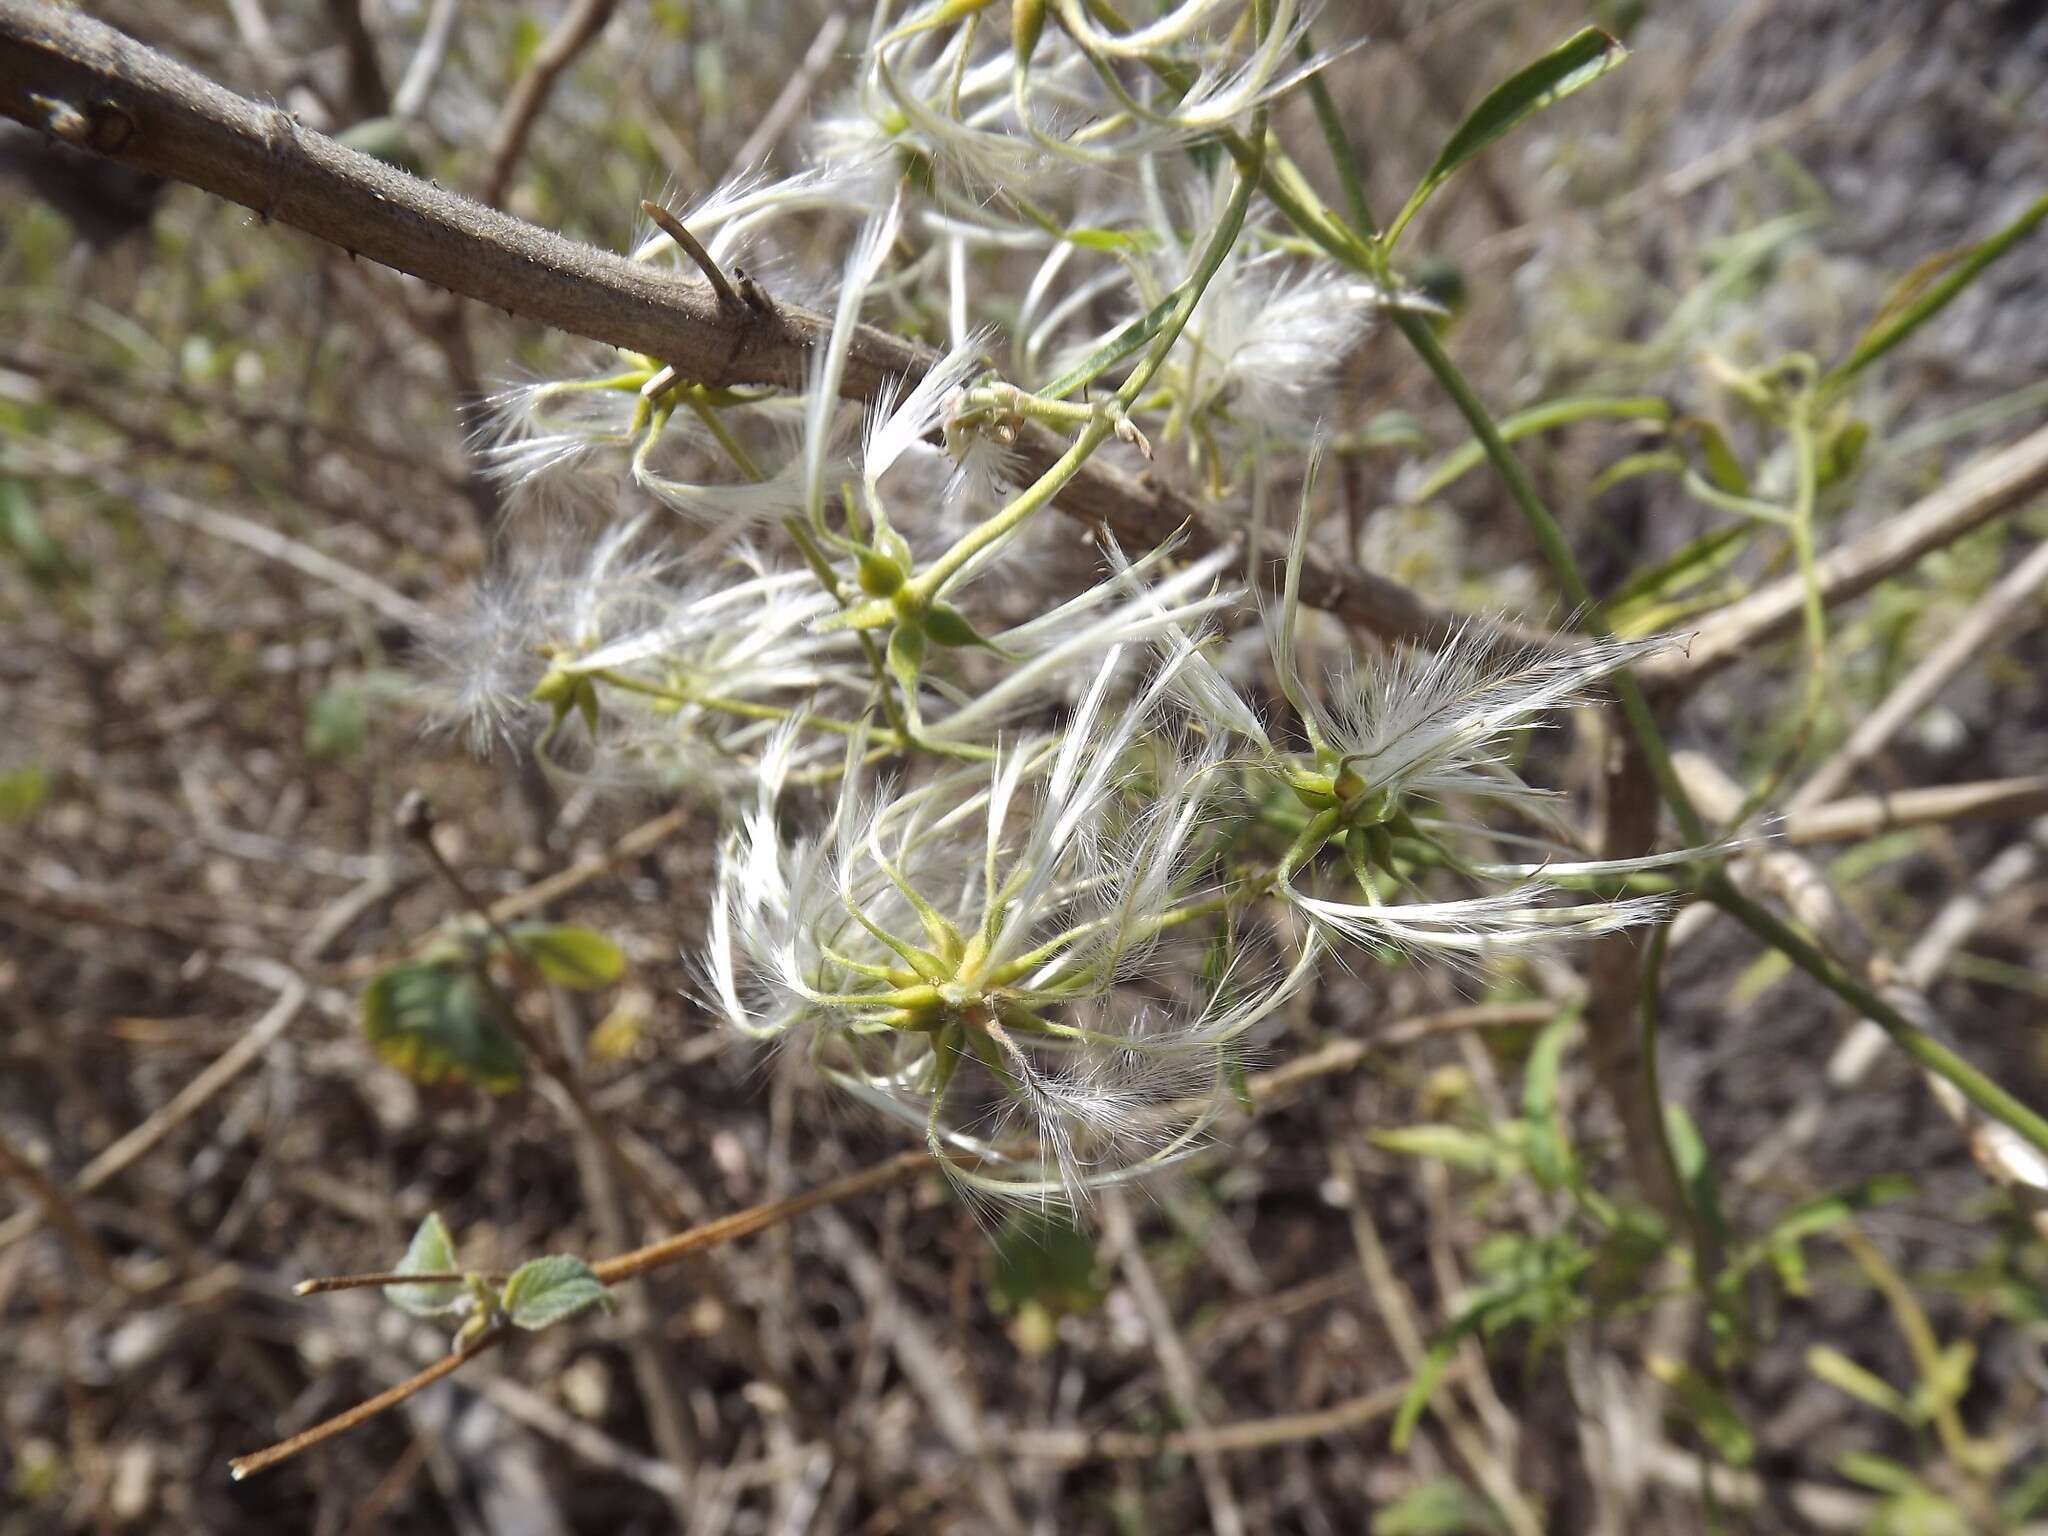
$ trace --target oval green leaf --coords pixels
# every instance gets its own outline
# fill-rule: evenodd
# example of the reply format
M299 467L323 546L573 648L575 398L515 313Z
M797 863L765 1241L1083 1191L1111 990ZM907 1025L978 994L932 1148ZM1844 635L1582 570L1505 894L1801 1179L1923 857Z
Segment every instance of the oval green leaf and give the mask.
M591 990L615 983L624 972L625 958L617 943L591 929L569 925L526 925L513 929L510 938L550 983L578 990Z
M459 1262L452 1239L438 1212L431 1212L423 1219L395 1272L403 1274L445 1274L459 1270ZM386 1299L411 1315L424 1318L443 1316L462 1308L466 1288L457 1280L431 1283L392 1285L383 1288Z
M609 1307L614 1303L610 1292L583 1260L572 1255L552 1255L527 1262L510 1276L501 1294L500 1307L507 1320L519 1328L539 1331L595 1306Z
M466 1081L490 1092L506 1092L524 1083L524 1060L495 1003L475 973L466 966L429 960L398 964L377 975L363 994L362 1017L366 1038L382 1060L421 1082Z

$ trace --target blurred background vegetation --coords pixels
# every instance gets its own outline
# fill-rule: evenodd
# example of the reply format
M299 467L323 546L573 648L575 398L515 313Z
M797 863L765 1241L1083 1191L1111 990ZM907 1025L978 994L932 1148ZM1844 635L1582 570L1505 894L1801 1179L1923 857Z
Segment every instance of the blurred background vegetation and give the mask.
M0 129L0 1119L11 1214L0 1219L0 1530L1457 1532L2000 1531L2048 1522L2048 1248L1901 1061L1829 1062L1853 1019L1724 921L1694 924L1668 956L1659 1059L1694 1210L1721 1227L1725 1269L1711 1295L1677 1281L1574 1023L1586 988L1567 966L1531 966L1483 987L1413 968L1338 975L1296 1009L1222 1155L1080 1233L1019 1222L991 1238L934 1177L819 1214L642 1284L613 1315L550 1333L261 1480L230 1486L224 1462L407 1376L446 1339L359 1292L295 1302L298 1277L379 1267L438 1209L482 1266L551 1251L608 1252L888 1156L893 1135L714 1029L687 997L716 820L705 806L561 788L425 730L406 683L425 617L546 522L623 508L508 504L469 453L475 405L494 386L597 354L177 189ZM1837 362L1915 273L2011 224L2048 186L2048 22L2034 2L1339 0L1322 29L1370 36L1327 80L1385 207L1486 88L1587 20L1627 38L1630 65L1494 149L1432 203L1409 238L1408 268L1449 310L1443 338L1500 417L1569 400L1518 440L1599 593L1637 628L1683 626L1788 568L1783 550L1714 500L1785 493L1784 441L1742 398L1741 379L1796 351ZM112 0L85 8L230 86L452 187L606 248L627 246L644 196L680 202L751 162L797 163L806 118L843 86L866 12L817 0L623 0L614 6L433 0ZM363 987L455 910L392 818L408 789L432 796L451 858L491 898L600 853L653 817L666 831L554 909L624 950L619 984L554 998L560 1040L633 1165L622 1181L543 1092L418 1084L375 1059L357 1023ZM1985 821L1863 822L1798 849L1977 1061L2027 1103L2048 1104L2048 823L2038 796ZM1820 544L1852 542L2048 419L2048 240L2023 241L1844 393L1823 445ZM1391 340L1362 349L1331 407L1345 532L1357 561L1469 610L1561 619L1522 521L1413 357ZM1824 693L1811 710L1798 634L1758 643L1672 710L1674 739L1752 784L1797 750L1818 764L2048 538L2048 508L2026 499L1829 614ZM2048 650L2037 575L1974 656L1837 790L1850 795L2040 775L2048 761ZM570 11L603 23L554 83L516 163L498 163L504 108ZM1322 186L1335 185L1301 101L1282 127ZM1564 777L1597 782L1601 742L1575 729ZM51 1183L76 1230L38 1229ZM829 273L839 253L825 242L790 269Z

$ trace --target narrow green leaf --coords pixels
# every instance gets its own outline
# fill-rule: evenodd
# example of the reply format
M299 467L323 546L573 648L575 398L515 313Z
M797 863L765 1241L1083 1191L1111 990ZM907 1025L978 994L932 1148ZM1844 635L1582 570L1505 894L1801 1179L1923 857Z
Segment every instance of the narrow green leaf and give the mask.
M1414 215L1441 184L1470 159L1532 115L1597 80L1627 58L1627 51L1616 38L1597 28L1586 28L1494 89L1453 133L1385 235L1385 245L1391 248Z
M422 1221L394 1272L404 1274L457 1272L460 1267L455 1247L439 1212L430 1212ZM391 1285L384 1288L385 1298L405 1312L423 1318L443 1316L460 1309L466 1289L460 1280L419 1284Z
M1654 601L1666 601L1733 562L1755 530L1748 524L1731 524L1715 530L1686 544L1665 560L1631 577L1609 597L1606 606L1611 620L1619 626L1624 611Z
M1727 1230L1719 1200L1718 1184L1704 1140L1692 1118L1680 1104L1671 1101L1664 1106L1667 1134L1689 1203L1716 1239L1726 1242Z
M2017 1527L2048 1507L2048 1457L2037 1461L2032 1467L2021 1472L2015 1485L1999 1499L1999 1512L2006 1526Z
M1918 1186L1902 1176L1888 1175L1864 1181L1846 1190L1805 1201L1780 1218L1758 1239L1759 1243L1798 1241L1834 1230L1857 1213L1910 1196L1916 1192Z
M1870 1453L1851 1451L1841 1454L1835 1461L1836 1468L1845 1478L1882 1493L1897 1494L1907 1491L1916 1481L1912 1470L1897 1461Z
M1569 1014L1554 1021L1541 1032L1531 1052L1525 1075L1523 1111L1530 1131L1528 1150L1531 1173L1545 1188L1556 1189L1570 1180L1572 1157L1557 1114L1557 1087L1563 1051L1575 1020Z
M1406 448L1425 453L1431 446L1429 435L1420 417L1410 411L1392 409L1376 413L1357 429L1332 438L1330 452L1340 457L1375 449Z
M75 581L83 574L71 555L48 534L37 513L28 486L17 479L0 479L0 550L20 564L34 585L47 591Z
M330 682L307 705L303 739L308 755L319 758L346 758L358 755L366 745L369 723L369 696L358 678L341 678Z
M1693 442L1701 457L1700 468L1707 480L1717 489L1739 496L1749 495L1750 480L1721 426L1710 418L1690 415L1673 424L1672 435L1676 440Z
M493 1093L517 1088L526 1078L523 1058L493 999L470 966L457 961L424 960L399 964L380 973L365 990L361 1007L366 1038L382 1060L420 1081L464 1080Z
M885 659L888 671L902 689L906 698L916 699L918 679L928 648L928 635L922 624L912 619L906 619L896 624L886 648Z
M1135 354L1155 337L1171 316L1180 300L1177 291L1158 303L1145 315L1130 322L1100 347L1056 379L1036 392L1047 400L1059 400L1092 382L1118 363Z
M526 1262L508 1278L500 1297L500 1307L509 1322L525 1330L542 1330L594 1306L612 1307L613 1296L582 1259L571 1255L553 1255Z
M339 143L419 176L425 176L427 167L425 157L409 123L389 115L359 121L336 135Z
M1766 949L1740 971L1727 989L1728 1003L1737 1008L1747 1008L1771 988L1788 977L1792 970L1792 962L1780 950Z
M1502 419L1496 426L1503 440L1512 443L1530 435L1590 419L1623 419L1663 424L1671 418L1669 404L1658 396L1583 396L1563 398L1531 407ZM1485 448L1475 439L1448 455L1408 498L1413 503L1432 499L1485 461Z
M1419 1486L1374 1514L1371 1526L1372 1536L1496 1536L1505 1529L1499 1515L1481 1496L1454 1477L1438 1477Z
M1952 1342L1940 1351L1932 1365L1915 1387L1908 1402L1913 1422L1925 1423L1958 1404L1970 1388L1976 1357L1975 1345L1966 1338Z
M1489 1138L1449 1125L1428 1124L1371 1132L1369 1139L1377 1146L1406 1155L1436 1159L1452 1166L1480 1173L1492 1172L1500 1161L1500 1148Z
M1405 1452L1414 1430L1448 1367L1457 1344L1457 1336L1447 1336L1431 1346L1409 1387L1393 1423L1390 1439L1391 1448L1398 1453Z
M1653 1375L1672 1390L1673 1405L1684 1420L1723 1463L1735 1467L1745 1467L1754 1459L1756 1440L1732 1402L1717 1386L1685 1363L1655 1356L1647 1363Z
M1831 1346L1813 1344L1806 1353L1806 1363L1810 1372L1824 1382L1869 1405L1907 1422L1911 1416L1906 1400L1888 1383Z
M1873 362L1894 348L1956 298L1978 275L2048 218L2048 192L2037 197L2014 221L1956 261L1946 277L1934 282L1904 304L1893 301L1852 349L1851 354L1822 380L1822 392L1837 391Z
M1675 449L1656 449L1625 455L1598 473L1588 486L1588 496L1595 498L1630 480L1656 474L1679 474L1687 467L1684 456Z
M615 983L624 972L625 958L617 943L588 928L570 925L525 925L511 930L512 942L535 966L549 982L576 990L592 990Z
M1851 418L1829 428L1818 445L1817 485L1822 491L1847 478L1861 462L1870 434L1869 424L1861 419Z

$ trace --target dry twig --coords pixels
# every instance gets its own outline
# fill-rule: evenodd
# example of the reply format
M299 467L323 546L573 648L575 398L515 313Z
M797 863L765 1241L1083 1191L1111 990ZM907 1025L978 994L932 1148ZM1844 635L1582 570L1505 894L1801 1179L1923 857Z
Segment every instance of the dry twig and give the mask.
M144 1157L174 1130L198 1113L212 1098L256 1062L294 1020L309 995L305 982L283 967L266 961L250 962L277 991L277 998L237 1041L146 1120L102 1151L71 1181L65 1193L74 1200L89 1195ZM0 1223L0 1251L35 1231L45 1216L41 1209L27 1209Z
M744 383L801 388L812 351L829 332L829 318L780 302L770 312L722 305L710 286L561 237L451 193L303 127L289 115L239 96L97 21L40 0L0 0L0 113L122 162L205 189L342 248L534 322L662 360L688 380L713 388ZM1195 557L1227 542L1191 499L1149 475L1129 475L1096 458L1084 465L1055 500L1061 510L1140 548L1154 548L1185 529L1185 550ZM1301 600L1384 638L1431 643L1473 624L1377 574L1311 556L1302 573ZM841 391L862 402L923 376L936 359L930 351L869 326L860 328L849 355ZM1068 451L1064 438L1033 424L1015 443L1020 477L1040 476ZM1543 637L1504 629L1503 640L1523 642Z
M493 133L489 172L482 193L483 201L494 207L501 205L529 136L557 80L605 26L617 7L617 0L576 0L528 63L505 104Z
M1787 810L1795 813L1832 801L1899 731L1934 700L1946 684L1986 646L2039 620L2041 609L2028 610L2033 597L2048 581L2048 541L2044 541L1995 584L1856 728L1845 743L1807 779L1787 803Z
M1822 601L1829 607L1859 596L1932 551L1955 541L1995 517L2019 507L2048 486L2048 428L2042 428L1959 474L1926 497L1865 534L1831 550L1816 563ZM1804 583L1797 574L1778 580L1714 613L1702 626L1687 650L1648 659L1634 669L1646 686L1688 689L1797 623L1804 599Z
M2048 774L2015 778L1925 787L1851 797L1788 814L1778 831L1787 843L1798 845L1858 840L1897 829L1978 821L2027 819L2048 810Z

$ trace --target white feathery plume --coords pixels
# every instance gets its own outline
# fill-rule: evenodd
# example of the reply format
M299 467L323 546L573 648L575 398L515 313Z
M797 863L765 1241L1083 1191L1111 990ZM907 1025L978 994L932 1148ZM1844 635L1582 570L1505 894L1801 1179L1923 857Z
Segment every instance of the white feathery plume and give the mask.
M868 221L848 258L828 344L815 354L807 385L808 399L804 436L804 506L814 520L821 519L826 492L826 468L838 406L838 390L866 292L900 231L903 206L901 187L884 214Z

